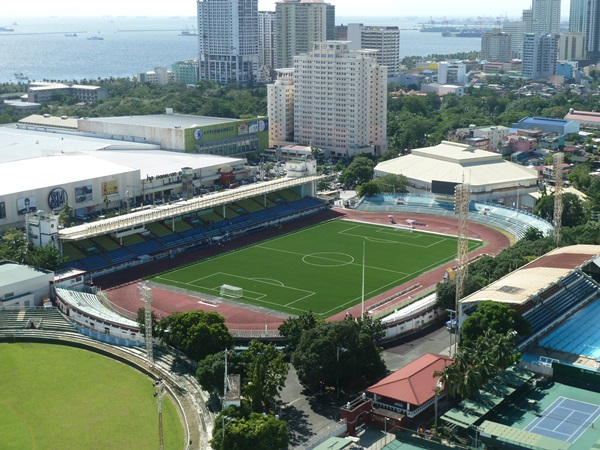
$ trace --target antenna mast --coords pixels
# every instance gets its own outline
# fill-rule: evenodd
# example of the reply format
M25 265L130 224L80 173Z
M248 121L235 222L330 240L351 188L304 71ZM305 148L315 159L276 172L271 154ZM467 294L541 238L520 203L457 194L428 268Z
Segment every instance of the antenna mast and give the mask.
M562 193L563 179L563 169L564 153L556 153L553 157L553 166L555 186L554 195L554 214L553 218L554 222L554 232L555 244L558 246L560 242L561 236L563 205Z
M162 401L164 394L164 381L159 379L156 383L156 391L155 396L157 397L158 407L159 432L159 449L162 450L164 449L163 431L162 408Z

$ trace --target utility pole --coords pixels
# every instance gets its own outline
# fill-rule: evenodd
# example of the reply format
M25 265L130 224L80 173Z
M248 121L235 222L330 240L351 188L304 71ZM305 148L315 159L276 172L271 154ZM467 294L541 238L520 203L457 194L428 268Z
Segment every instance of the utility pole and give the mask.
M157 397L158 407L158 414L159 436L159 449L162 450L164 449L163 431L162 410L162 400L164 393L164 381L159 379L156 383L156 391L154 395Z

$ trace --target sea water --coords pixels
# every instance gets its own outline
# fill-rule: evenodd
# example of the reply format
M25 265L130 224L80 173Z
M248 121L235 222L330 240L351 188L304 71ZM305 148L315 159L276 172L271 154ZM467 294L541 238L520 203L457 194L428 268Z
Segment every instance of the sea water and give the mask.
M48 80L75 81L114 77L133 77L139 73L149 71L156 67L169 67L174 62L198 57L198 38L194 36L180 36L181 30L195 31L196 17L106 17L89 18L57 17L4 18L10 23L0 23L0 26L14 28L13 32L0 32L0 82L16 82L15 73L21 73L36 81ZM481 38L442 37L441 33L426 33L418 31L418 25L425 18L381 17L336 17L336 23L343 24L360 22L366 25L398 26L401 30L400 41L400 56L416 55L443 54L480 50ZM89 40L93 36L103 37L103 40ZM66 34L78 34L67 38Z

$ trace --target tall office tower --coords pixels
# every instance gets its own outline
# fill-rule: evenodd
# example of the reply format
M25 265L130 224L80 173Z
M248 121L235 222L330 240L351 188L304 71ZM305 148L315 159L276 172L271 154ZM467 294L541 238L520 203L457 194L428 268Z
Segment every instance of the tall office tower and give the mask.
M311 51L314 43L334 39L335 29L335 6L324 2L324 0L284 0L276 3L276 50L275 55L277 68L293 67L293 57L297 55Z
M259 41L258 46L259 53L258 60L258 81L263 82L270 81L272 78L272 72L275 67L275 12L271 11L259 11L258 16Z
M522 59L522 47L523 43L524 35L526 31L527 25L525 21L521 20L522 21L506 21L503 23L502 30L505 33L511 35L511 59Z
M537 35L550 34L560 34L560 22L561 0L532 0L532 19L531 32Z
M586 16L587 10L588 0L570 0L569 28L569 32L574 33L585 33Z
M294 141L300 144L317 146L333 156L350 156L369 152L381 155L387 151L386 130L387 90L387 67L378 64L374 56L375 51L367 50L349 51L349 41L327 41L314 44L314 50L306 54L294 57Z
M197 0L198 16L199 51L199 80L207 80L219 83L228 83L232 82L247 83L257 80L258 58L258 0Z
M268 110L269 124L269 147L280 146L285 145L294 141L294 69L290 68L276 69L277 77L276 81L272 84L267 85Z
M522 75L526 78L534 80L545 80L550 76L554 75L556 67L558 48L558 35L553 34L539 35L532 33L526 33L523 46Z
M349 50L371 49L378 50L375 56L379 64L387 67L388 77L398 77L400 74L400 32L398 27L392 26L364 26L358 23L348 24L347 31L347 40L350 41Z
M529 33L533 32L533 10L531 9L527 9L522 11L522 21L525 22L525 33Z
M558 59L566 61L578 61L586 59L585 42L585 37L584 33L568 32L570 33L562 34L559 37L559 48Z
M512 53L511 49L512 45L512 36L509 34L501 32L491 32L482 34L480 59L492 62L508 62L512 60Z
M600 0L588 0L588 7L586 25L586 36L587 58L597 63L600 59Z

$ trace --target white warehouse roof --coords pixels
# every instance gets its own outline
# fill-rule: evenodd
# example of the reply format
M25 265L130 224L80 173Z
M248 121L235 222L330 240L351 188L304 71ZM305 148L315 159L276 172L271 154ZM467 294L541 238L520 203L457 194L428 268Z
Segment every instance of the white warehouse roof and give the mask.
M507 184L505 185L534 184L539 176L535 170L503 160L501 155L479 149L463 144L446 141L442 141L439 145L412 150L412 154L379 163L375 168L376 175L382 175L390 173L404 175L410 180L418 180L425 183L430 183L434 180L456 183L467 182L473 187L480 187Z

